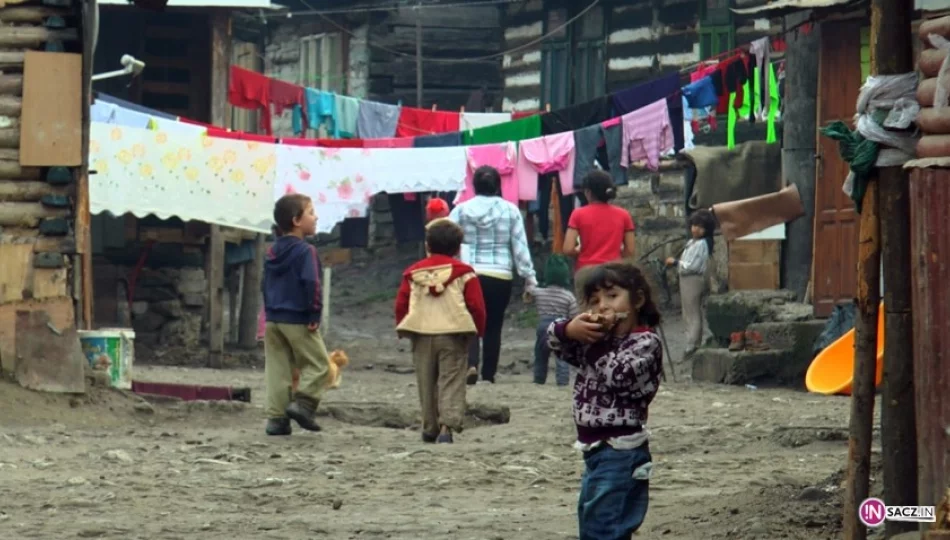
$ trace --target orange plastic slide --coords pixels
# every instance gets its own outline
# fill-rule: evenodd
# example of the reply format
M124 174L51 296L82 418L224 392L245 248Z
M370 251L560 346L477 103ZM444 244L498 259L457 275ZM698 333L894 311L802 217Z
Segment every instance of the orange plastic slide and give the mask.
M852 329L819 353L812 362L807 371L805 383L808 391L828 395L838 394L850 395L852 387L854 363L854 347L855 331ZM877 344L875 385L880 385L883 374L884 326L884 306L882 302L879 309Z

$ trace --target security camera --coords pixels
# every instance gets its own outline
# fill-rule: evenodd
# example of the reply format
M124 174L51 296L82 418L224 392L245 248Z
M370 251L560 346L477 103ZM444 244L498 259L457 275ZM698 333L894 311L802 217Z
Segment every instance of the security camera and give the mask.
M131 74L136 75L140 74L145 68L145 63L137 59L130 55L126 54L121 57L120 62L122 66L126 68L127 71L131 72Z

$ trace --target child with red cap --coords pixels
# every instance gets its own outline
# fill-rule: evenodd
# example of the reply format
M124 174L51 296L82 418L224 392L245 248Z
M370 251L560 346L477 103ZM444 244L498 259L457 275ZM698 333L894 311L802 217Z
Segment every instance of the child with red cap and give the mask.
M451 212L447 202L443 199L438 197L434 197L429 200L426 206L426 219L427 223L439 218L447 218Z

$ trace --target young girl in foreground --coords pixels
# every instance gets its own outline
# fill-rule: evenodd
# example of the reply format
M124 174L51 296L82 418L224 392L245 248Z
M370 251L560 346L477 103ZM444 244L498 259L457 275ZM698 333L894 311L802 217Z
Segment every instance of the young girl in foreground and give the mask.
M570 319L559 319L550 325L548 333L550 347L561 359L578 368L574 389L573 413L578 435L575 447L582 451L586 468L582 481L578 506L580 540L628 540L642 524L647 511L649 481L652 464L646 425L649 405L657 393L662 371L662 343L653 329L660 321L660 314L653 302L650 287L639 268L629 263L610 263L591 269L582 288L588 311Z

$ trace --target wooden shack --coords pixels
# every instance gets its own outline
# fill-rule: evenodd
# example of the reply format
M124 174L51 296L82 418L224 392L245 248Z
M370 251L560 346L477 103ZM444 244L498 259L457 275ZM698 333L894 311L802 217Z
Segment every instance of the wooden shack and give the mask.
M15 364L17 311L44 310L57 328L88 325L92 305L85 293L89 273L88 244L89 217L84 164L84 81L88 75L87 53L91 50L90 36L84 32L84 3L72 0L51 0L9 3L0 8L0 126L0 296L0 363L4 372L12 372Z
M137 354L151 356L156 351L172 351L178 355L192 355L208 346L210 366L220 366L226 343L254 348L259 299L260 266L263 255L263 236L252 232L174 218L160 219L154 216L112 215L105 213L92 217L92 242L96 326L130 325L136 330ZM115 70L120 57L127 53L146 63L141 76L110 79L95 82L92 90L150 110L224 127L246 129L256 123L251 113L232 109L227 103L228 72L232 63L259 69L259 59L248 53L246 33L235 32L235 13L243 9L270 9L268 0L238 0L222 3L171 2L163 12L144 11L114 0L101 3L101 30L95 54L96 72Z

